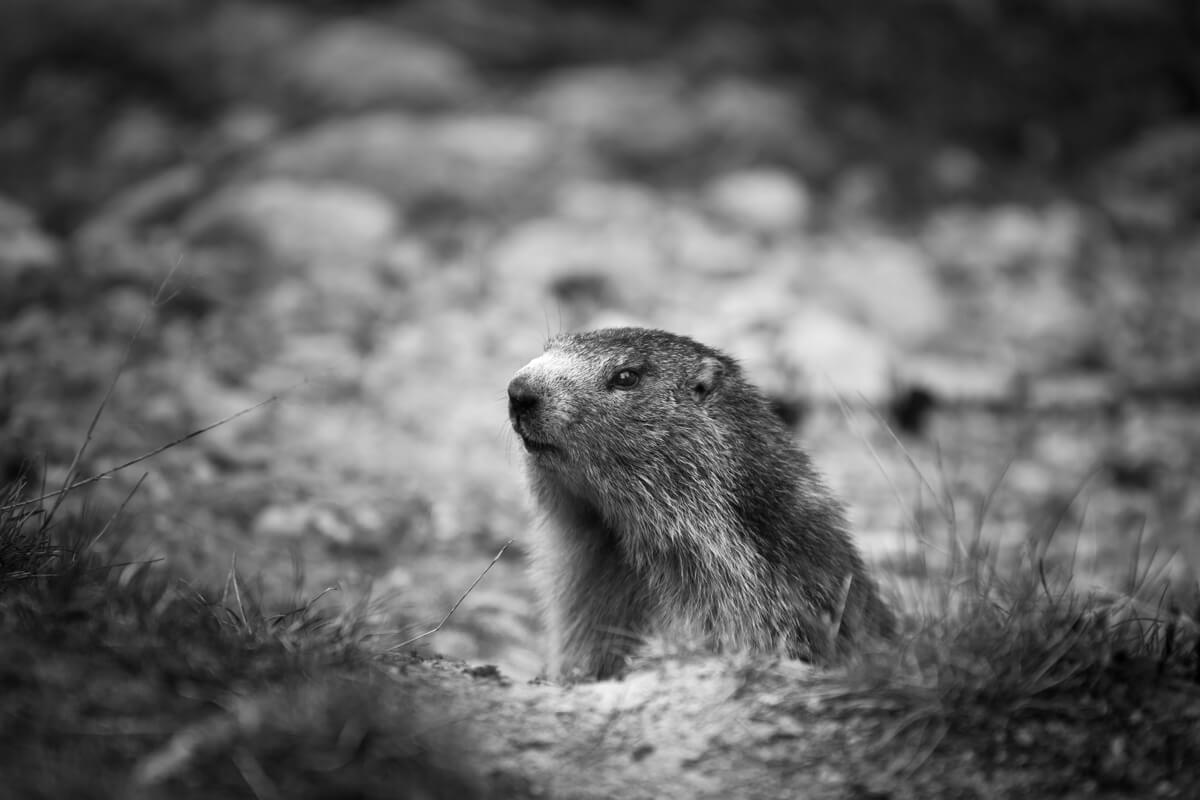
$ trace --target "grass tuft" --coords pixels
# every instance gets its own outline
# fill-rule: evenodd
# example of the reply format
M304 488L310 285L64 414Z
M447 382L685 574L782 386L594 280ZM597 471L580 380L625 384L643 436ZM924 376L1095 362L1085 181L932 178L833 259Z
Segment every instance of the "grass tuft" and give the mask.
M1080 792L1079 775L1092 775L1085 791L1165 791L1200 783L1200 636L1196 618L1167 603L1166 587L1154 594L1150 564L1138 564L1135 546L1125 593L1077 592L1071 579L1074 563L1059 573L1049 569L1044 557L1057 525L1037 545L1004 560L979 531L987 508L980 509L972 529L961 535L949 493L937 493L947 539L937 567L924 557L917 562L914 589L903 605L911 612L901 637L849 667L847 689L834 693L848 707L879 719L883 732L877 751L892 775L915 780L934 761L944 770L948 758L976 759L1016 781L1024 773L1040 792ZM933 548L927 529L920 531L922 553Z
M61 550L52 543L45 529L43 510L40 506L23 506L19 504L25 488L25 480L22 478L0 488L0 594L12 586L44 575L61 554Z
M210 591L172 578L160 564L116 559L116 545L100 534L115 526L116 516L95 526L78 517L53 518L42 502L23 504L24 485L0 487L0 557L0 681L0 773L13 797L393 797L398 786L428 797L477 797L479 786L454 756L462 745L435 731L445 727L416 706L411 690L394 677L397 656L388 656L368 623L366 601L332 612L320 602L325 593L297 605L275 610L232 566L224 586Z

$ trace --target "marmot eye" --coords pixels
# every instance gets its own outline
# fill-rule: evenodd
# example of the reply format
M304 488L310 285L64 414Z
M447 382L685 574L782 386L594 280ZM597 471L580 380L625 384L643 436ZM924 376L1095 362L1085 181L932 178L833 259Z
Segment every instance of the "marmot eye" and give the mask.
M610 379L609 384L611 388L626 390L636 387L640 381L640 375L637 371L630 369L622 369L614 373Z

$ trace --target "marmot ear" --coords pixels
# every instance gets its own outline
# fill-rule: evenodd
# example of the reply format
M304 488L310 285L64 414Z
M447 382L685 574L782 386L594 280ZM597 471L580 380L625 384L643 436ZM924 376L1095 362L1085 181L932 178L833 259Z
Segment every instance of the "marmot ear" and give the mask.
M703 402L717 388L725 373L725 365L719 360L712 357L706 357L701 362L691 379L689 387L693 398L696 402Z

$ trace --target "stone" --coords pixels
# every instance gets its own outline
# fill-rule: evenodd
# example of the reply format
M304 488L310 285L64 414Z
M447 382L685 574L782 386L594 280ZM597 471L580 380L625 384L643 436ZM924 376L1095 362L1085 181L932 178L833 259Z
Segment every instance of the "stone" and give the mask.
M821 292L834 296L849 312L889 340L901 346L918 345L944 334L950 323L948 298L935 273L934 265L919 248L902 239L866 228L851 228L824 242L812 258L806 262L812 269L812 281Z
M696 128L703 133L707 141L718 144L723 155L733 155L748 164L783 160L809 176L828 175L833 164L842 160L821 125L814 123L815 115L807 111L803 85L798 85L794 76L789 77L785 91L759 81L727 74L699 88L695 101Z
M963 207L952 207L934 215L926 225L921 237L923 246L935 261L978 280L986 280L997 273L1019 271L1061 270L1079 255L1085 236L1082 216L1073 208L1060 203L1043 210L1010 205L980 210Z
M165 115L150 107L134 106L124 110L108 124L102 135L98 161L110 167L125 170L143 170L167 164L178 155L181 132Z
M528 298L530 291L544 295L552 293L569 281L593 275L627 301L652 296L662 261L661 254L645 231L620 222L604 227L581 224L559 218L544 218L522 224L497 241L491 250L490 272L495 278L498 289Z
M997 357L991 359L950 354L927 353L908 356L898 366L896 378L900 385L927 390L939 401L951 404L994 404L1011 402L1018 396L1021 385L1020 375L1011 363Z
M650 160L676 157L697 142L702 132L684 95L684 87L680 78L669 71L626 67L584 67L558 71L537 93L532 103L535 112L572 136L584 139L603 154L625 159Z
M429 119L398 112L379 112L346 119L334 119L275 143L266 153L259 167L271 174L316 181L350 182L379 192L403 206L432 197L453 200L474 211L514 210L520 200L536 205L542 193L550 190L545 186L550 168L565 159L561 144L547 125L525 117L497 113L448 115Z
M811 203L808 191L800 181L782 169L759 168L723 174L714 179L705 190L707 205L718 215L753 232L765 234L779 234L796 231L808 221Z
M59 262L61 253L58 243L41 230L32 211L0 194L0 290L15 291L19 280L28 273L53 269Z
M890 397L892 388L893 354L888 344L877 332L846 317L822 307L810 305L798 310L782 328L776 341L777 363L784 372L793 371L803 378L808 396L823 399L841 399L852 404L861 398L875 404L884 402Z
M63 277L59 268L61 264L61 247L57 241L41 230L32 212L0 194L0 317L6 320L15 311L53 297L62 291Z
M280 264L307 267L330 264L346 265L367 262L379 256L390 243L397 230L395 209L387 199L372 191L352 185L329 182L309 183L281 178L268 178L251 183L229 186L189 213L182 226L186 236L195 243L219 243L223 240L247 237L269 258Z
M136 183L113 197L79 228L71 240L73 256L87 274L108 280L139 284L149 289L157 289L173 268L179 267L185 272L190 262L180 250L179 243L171 227L181 211L199 200L207 188L204 171L190 164L164 170Z
M697 214L679 209L670 214L660 234L667 258L687 272L716 277L737 277L753 271L762 257L753 237L743 230L731 229L727 226L717 225Z
M304 100L330 111L354 110L385 105L426 108L462 105L476 94L476 80L467 62L454 50L418 36L379 24L347 21L322 26L295 46L287 60L287 76L290 87Z

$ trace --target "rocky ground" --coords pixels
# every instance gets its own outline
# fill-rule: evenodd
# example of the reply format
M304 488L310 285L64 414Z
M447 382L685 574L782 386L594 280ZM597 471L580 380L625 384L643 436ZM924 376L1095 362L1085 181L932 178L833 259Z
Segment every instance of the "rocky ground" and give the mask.
M385 4L165 3L124 0L99 11L86 4L8 3L0 13L6 110L0 130L0 455L8 478L25 470L54 490L87 439L79 476L99 474L257 404L266 404L73 494L69 506L105 517L146 477L123 511L123 550L202 581L221 581L234 563L274 592L312 594L335 584L349 603L369 588L383 623L418 632L441 617L508 538L516 542L427 648L529 678L541 667L537 622L521 559L532 524L506 419L505 382L556 331L629 322L682 332L735 354L775 399L849 508L859 540L882 581L909 611L920 610L928 564L952 560L953 542L978 536L1004 560L1074 573L1074 586L1194 605L1200 470L1200 228L1200 122L1162 77L1177 68L1197 91L1188 49L1137 47L1178 26L1120 5L1031 37L1021 17L993 19L1001 64L1052 64L1055 35L1102 43L1119 27L1143 60L1095 67L1118 98L1062 107L1078 77L1065 65L1052 103L1027 102L1025 74L978 66L956 38L934 39L903 77L888 77L905 50L887 35L920 22L829 16L788 21L797 41L736 16L697 22L673 38L669 13L646 22L587 4L508 17L479 3ZM959 8L928 13L929 30L977 33L982 22ZM931 64L978 76L973 106Z

